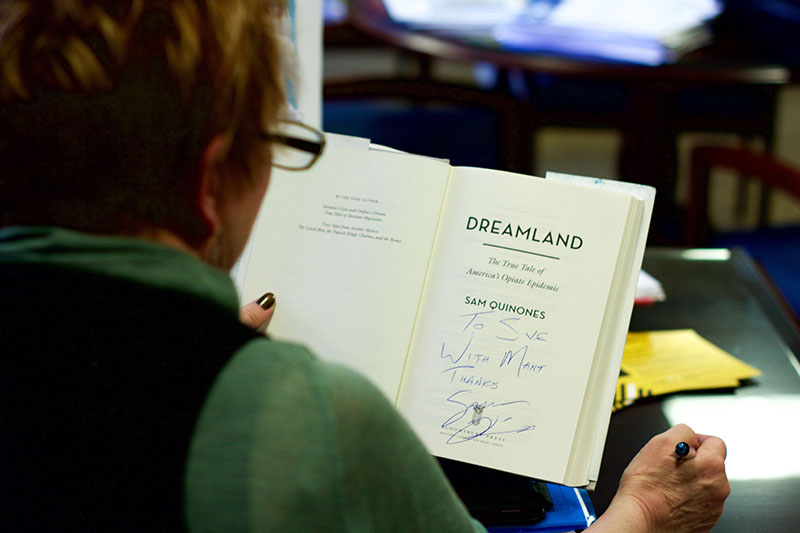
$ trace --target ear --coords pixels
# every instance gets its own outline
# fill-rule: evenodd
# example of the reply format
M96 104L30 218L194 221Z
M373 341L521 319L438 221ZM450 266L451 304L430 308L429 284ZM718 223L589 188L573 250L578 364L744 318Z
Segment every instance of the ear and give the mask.
M220 167L225 141L222 134L217 134L211 139L202 152L199 169L199 186L197 192L197 207L203 224L207 229L207 242L211 241L220 230L221 223L220 206L220 179Z

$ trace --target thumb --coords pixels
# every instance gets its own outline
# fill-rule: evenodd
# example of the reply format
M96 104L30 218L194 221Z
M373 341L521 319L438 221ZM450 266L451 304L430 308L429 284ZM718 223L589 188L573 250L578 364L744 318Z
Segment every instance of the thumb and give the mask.
M275 307L275 298L273 293L268 292L256 300L249 303L240 309L240 319L243 324L258 331L263 332L266 328L273 315Z

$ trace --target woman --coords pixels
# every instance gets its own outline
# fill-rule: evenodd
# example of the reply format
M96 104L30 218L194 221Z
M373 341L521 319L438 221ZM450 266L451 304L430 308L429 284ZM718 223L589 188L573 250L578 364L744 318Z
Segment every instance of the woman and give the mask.
M0 26L0 282L2 286L3 524L8 529L120 529L216 531L479 530L435 463L399 416L370 383L347 369L321 362L302 348L267 340L239 323L236 293L226 273L243 249L269 181L269 168L277 149L291 143L278 131L285 104L279 24L285 8L279 0L161 0L28 2L11 0L2 3ZM628 466L613 504L591 529L599 531L708 531L716 521L728 492L722 441L677 426L653 439ZM269 312L251 304L249 324L263 324ZM673 456L676 442L689 443L687 457Z

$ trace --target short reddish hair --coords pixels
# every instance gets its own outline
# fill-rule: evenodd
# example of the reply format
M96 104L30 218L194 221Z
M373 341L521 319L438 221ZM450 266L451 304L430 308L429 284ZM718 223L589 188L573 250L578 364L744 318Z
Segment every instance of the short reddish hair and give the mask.
M62 0L40 1L4 0L0 6L0 224L53 224L91 232L125 233L137 221L171 228L190 239L198 229L185 200L196 190L197 165L203 149L214 134L223 133L226 139L225 165L235 179L245 179L266 163L267 150L254 131L272 126L285 106L282 31L286 0Z

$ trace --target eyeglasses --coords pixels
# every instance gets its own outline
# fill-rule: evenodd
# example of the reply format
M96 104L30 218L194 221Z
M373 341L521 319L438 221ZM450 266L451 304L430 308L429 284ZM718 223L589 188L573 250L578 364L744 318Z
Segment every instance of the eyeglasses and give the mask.
M310 126L299 122L288 120L280 120L273 131L259 131L258 134L260 139L273 143L272 166L288 170L304 170L309 168L320 158L325 146L325 138L324 133Z

